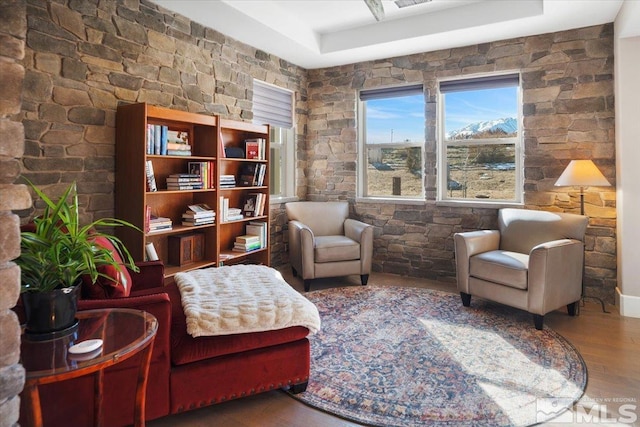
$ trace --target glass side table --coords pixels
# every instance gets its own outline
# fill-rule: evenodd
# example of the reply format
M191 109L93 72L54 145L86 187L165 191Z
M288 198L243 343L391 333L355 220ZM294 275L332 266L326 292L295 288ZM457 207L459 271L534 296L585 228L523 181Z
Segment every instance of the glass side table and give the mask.
M116 308L79 311L76 316L78 322L77 329L68 335L44 340L27 334L22 334L21 353L21 362L26 372L26 380L23 394L29 413L27 414L30 425L39 427L43 425L38 386L92 374L96 376L94 395L94 426L102 426L102 405L104 369L126 360L139 353L142 355L138 373L134 414L134 426L145 426L145 403L147 379L153 344L158 326L157 319L149 313L138 310ZM71 346L90 339L103 339L102 346L90 353L72 354L67 351Z

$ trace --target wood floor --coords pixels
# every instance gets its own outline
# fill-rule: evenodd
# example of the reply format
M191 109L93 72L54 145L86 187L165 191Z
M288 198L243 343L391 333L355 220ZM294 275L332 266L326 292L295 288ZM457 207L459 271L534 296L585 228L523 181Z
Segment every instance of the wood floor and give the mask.
M608 313L603 313L599 303L586 301L577 317L569 317L564 310L545 315L545 324L562 335L578 349L587 364L588 372L588 384L584 396L574 408L573 420L582 421L581 425L625 425L640 426L640 319L620 317L616 306L607 306ZM306 406L281 391L265 393L148 422L149 427L228 427L342 427L359 425ZM369 279L369 286L410 286L456 292L455 284L438 282L374 272ZM313 281L311 291L340 286L359 286L359 276L345 278L321 279ZM289 269L281 269L285 278L293 287L302 292L302 280L291 276ZM544 426L563 426L572 425L565 422L550 422Z

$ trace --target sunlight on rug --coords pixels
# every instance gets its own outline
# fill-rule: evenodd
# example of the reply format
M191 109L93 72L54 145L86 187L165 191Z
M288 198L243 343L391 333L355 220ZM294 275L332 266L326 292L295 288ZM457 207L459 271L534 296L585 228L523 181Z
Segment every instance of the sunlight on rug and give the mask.
M305 294L318 308L322 322L322 330L311 338L311 372L308 390L293 397L311 406L361 424L380 426L526 426L547 421L563 412L582 396L587 382L587 371L583 359L573 346L551 329L536 330L528 313L475 298L470 308L464 308L457 294L414 288L368 286L338 288L312 292Z

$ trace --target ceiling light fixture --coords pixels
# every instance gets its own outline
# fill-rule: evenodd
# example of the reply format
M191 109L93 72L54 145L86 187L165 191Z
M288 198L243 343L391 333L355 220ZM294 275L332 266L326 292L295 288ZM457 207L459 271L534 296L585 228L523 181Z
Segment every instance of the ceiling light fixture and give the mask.
M384 19L384 7L382 3L382 0L364 0L365 4L366 4L377 21L380 21Z

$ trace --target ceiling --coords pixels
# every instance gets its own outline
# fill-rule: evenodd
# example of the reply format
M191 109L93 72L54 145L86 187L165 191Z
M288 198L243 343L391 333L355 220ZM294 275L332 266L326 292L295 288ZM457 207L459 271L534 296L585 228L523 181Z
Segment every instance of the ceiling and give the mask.
M378 22L363 0L152 0L158 4L226 35L307 69L320 68L488 42L492 41L596 25L614 21L624 0L437 0L400 8L391 0L382 0L385 18Z

